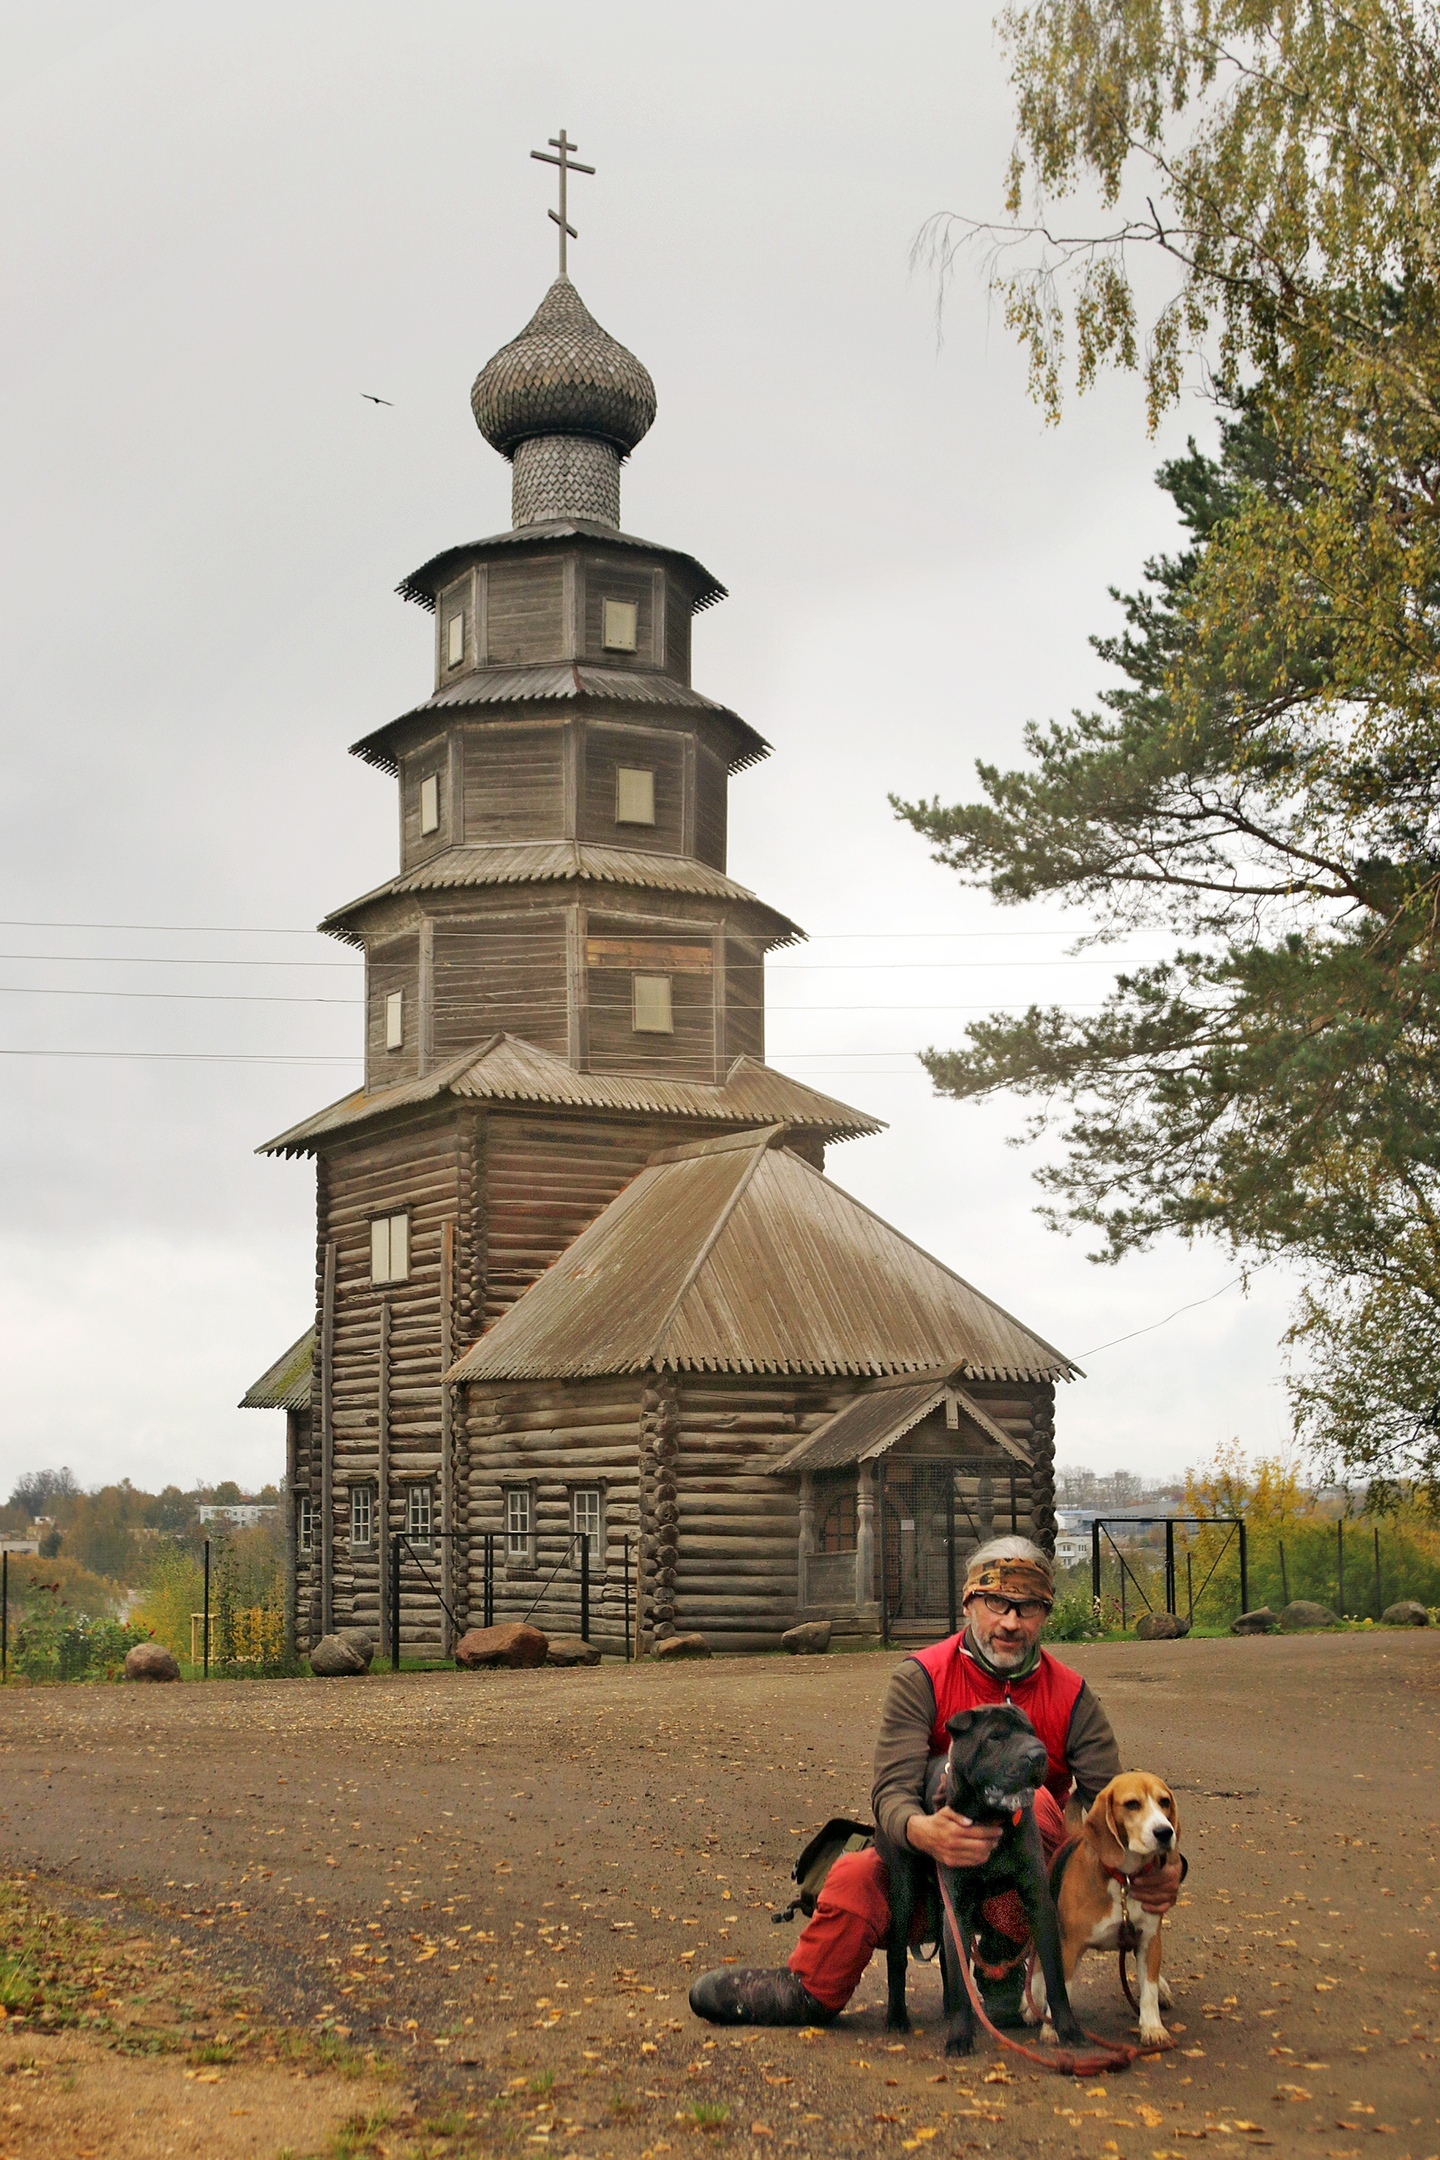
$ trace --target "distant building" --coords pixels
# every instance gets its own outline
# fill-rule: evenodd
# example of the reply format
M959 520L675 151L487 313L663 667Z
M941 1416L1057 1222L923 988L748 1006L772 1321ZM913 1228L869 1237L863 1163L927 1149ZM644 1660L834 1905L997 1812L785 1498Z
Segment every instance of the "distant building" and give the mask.
M1058 1568L1067 1568L1082 1564L1090 1555L1091 1547L1089 1538L1074 1531L1063 1530L1057 1534L1055 1546L1055 1563Z
M36 1537L25 1537L0 1535L0 1551L18 1555L38 1555L40 1540Z
M232 1504L207 1504L198 1506L198 1516L201 1523L223 1522L238 1528L252 1528L278 1515L278 1504L236 1503Z

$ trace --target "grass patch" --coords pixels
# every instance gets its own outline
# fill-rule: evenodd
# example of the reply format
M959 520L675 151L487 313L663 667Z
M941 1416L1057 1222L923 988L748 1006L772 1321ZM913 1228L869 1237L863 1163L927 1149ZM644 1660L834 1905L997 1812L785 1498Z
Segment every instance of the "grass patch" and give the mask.
M698 2130L705 2132L717 2132L725 2128L730 2120L730 2108L722 2103L698 2102L687 2111Z

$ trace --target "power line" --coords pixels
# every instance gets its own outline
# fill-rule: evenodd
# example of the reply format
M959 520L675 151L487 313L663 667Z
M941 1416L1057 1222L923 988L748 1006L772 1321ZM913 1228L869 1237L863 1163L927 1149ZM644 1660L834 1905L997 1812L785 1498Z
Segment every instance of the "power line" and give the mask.
M117 989L73 988L66 986L28 985L0 985L0 994L21 994L76 997L141 999L149 1001L297 1003L307 1005L330 1005L354 1008L364 1006L365 999L248 993L145 992Z
M138 1061L238 1063L243 1064L278 1064L308 1066L355 1066L361 1062L360 1053L347 1057L287 1054L157 1052L141 1050L37 1049L0 1046L0 1057L61 1058Z
M1246 1271L1239 1274L1214 1292L1181 1306L1162 1319L1091 1349L1077 1354L1081 1357L1090 1357L1161 1328L1177 1317L1188 1311L1212 1302L1221 1295L1246 1279Z
M363 966L363 961L318 960L311 962L296 960L253 960L224 957L208 958L190 956L0 953L0 964L17 961L68 964L164 965L195 967L234 967L355 969Z
M30 927L111 931L118 930L165 934L313 936L330 935L311 926L167 924L12 918L0 918L0 927ZM1070 929L1057 929L858 932L815 933L807 938L810 943L846 941L999 938L1067 937L1076 934ZM1128 936L1167 936L1172 933L1158 929L1129 931Z

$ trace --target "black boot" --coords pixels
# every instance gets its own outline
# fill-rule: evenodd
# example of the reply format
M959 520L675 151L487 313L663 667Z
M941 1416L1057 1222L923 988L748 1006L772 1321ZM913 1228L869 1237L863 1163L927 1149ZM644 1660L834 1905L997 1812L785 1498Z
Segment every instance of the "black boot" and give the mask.
M839 2013L824 2008L789 1970L719 1968L697 1978L689 1991L689 2006L694 2014L713 2023L731 2025L789 2026L817 2026L830 2024Z

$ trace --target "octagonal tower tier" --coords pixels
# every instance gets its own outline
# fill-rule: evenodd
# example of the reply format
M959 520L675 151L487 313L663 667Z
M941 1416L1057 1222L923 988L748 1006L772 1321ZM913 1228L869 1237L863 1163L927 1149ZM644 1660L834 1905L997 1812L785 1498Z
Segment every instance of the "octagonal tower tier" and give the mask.
M509 1033L589 1073L639 1072L717 1085L741 1056L764 1059L764 954L801 933L725 873L729 776L766 756L769 745L736 714L691 686L692 618L725 596L722 585L691 555L623 533L618 525L619 464L654 419L654 388L643 365L600 328L562 277L523 333L480 371L471 398L480 431L516 465L515 525L509 532L443 551L406 578L398 590L436 616L433 695L354 746L356 754L397 777L401 860L397 877L327 918L325 928L364 947L367 958L367 1093L415 1080L495 1032ZM615 484L600 505L594 482L603 465Z

